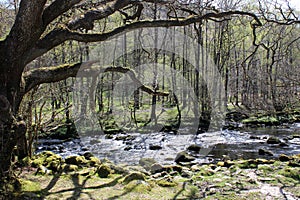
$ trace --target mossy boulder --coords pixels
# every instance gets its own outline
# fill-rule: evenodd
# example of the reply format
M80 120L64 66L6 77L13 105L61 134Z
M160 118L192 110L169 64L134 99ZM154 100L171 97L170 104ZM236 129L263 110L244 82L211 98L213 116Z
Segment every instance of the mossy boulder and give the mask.
M282 162L286 162L292 160L292 158L284 154L282 154L277 158Z
M94 157L90 157L88 161L87 159L87 163L89 166L93 166L92 167L101 165L101 161L96 157L92 156Z
M62 165L62 168L64 172L71 172L78 171L78 169L79 169L77 165L71 164L66 164Z
M269 159L265 159L259 158L254 161L258 164L272 164L276 161L275 160Z
M70 156L65 159L66 164L70 164L79 166L83 166L87 164L87 161L84 156Z
M102 164L97 170L97 173L100 178L107 178L112 172L111 168L107 165L106 164Z
M256 160L250 159L248 160L242 160L237 162L238 167L242 168L243 169L253 168L257 168L258 164Z
M178 185L179 184L173 181L162 179L155 182L157 183L157 184L162 187L174 187Z
M125 177L123 181L123 183L127 184L128 183L134 180L143 180L144 182L145 178L145 175L139 172L133 172L131 173L126 176Z
M296 181L300 181L300 168L289 167L285 167L284 169L279 172L279 174L283 175L283 176L295 179Z
M151 183L150 185L148 182L139 180L134 180L130 182L124 186L124 190L128 193L136 193L145 194L152 190L153 188L153 184ZM144 199L142 198L133 198L136 199Z
M50 169L54 171L59 171L61 164L65 163L64 162L64 161L61 156L60 156L49 151L45 151L33 157L33 159L31 163L31 166L36 167L40 167L41 165Z

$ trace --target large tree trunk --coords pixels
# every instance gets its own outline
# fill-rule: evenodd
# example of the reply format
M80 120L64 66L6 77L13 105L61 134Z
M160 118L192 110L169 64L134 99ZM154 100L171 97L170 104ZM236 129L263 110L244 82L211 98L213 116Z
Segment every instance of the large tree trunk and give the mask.
M5 176L9 174L9 169L11 165L14 150L18 144L18 142L24 141L26 130L26 126L24 122L17 116L19 106L22 100L23 92L21 81L21 76L23 68L22 63L18 57L18 55L13 55L13 51L9 51L9 47L5 45L2 41L0 44L0 179Z
M21 99L20 95L15 95L17 94L12 95L10 91L16 88L8 88L4 85L10 85L1 80L0 87L1 87L0 104L0 177L7 177L7 175L10 175L10 170L13 154L19 154L13 149L17 149L17 144L24 144L25 140L26 126L24 121L18 117L16 117L18 106L18 102L13 101L16 99ZM8 91L5 95L5 90ZM25 145L19 145L23 147ZM17 90L20 88L15 89Z

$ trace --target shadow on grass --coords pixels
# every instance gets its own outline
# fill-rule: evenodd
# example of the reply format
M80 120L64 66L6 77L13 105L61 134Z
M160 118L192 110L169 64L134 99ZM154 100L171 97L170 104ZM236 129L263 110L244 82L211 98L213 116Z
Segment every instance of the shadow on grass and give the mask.
M70 182L72 181L72 185L71 187L67 189L63 189L52 192L50 190L54 188L58 181L62 176L62 172L58 172L60 173L55 174L49 183L44 189L36 191L23 191L23 195L20 197L15 199L33 199L31 200L47 199L48 196L55 194L62 194L68 192L73 192L71 197L67 198L67 199L71 200L80 199L81 194L87 194L89 199L94 199L94 197L90 194L89 190L94 190L108 187L112 187L118 184L118 182L122 177L123 179L122 175L119 176L107 183L104 183L99 185L86 187L86 184L89 179L97 175L90 175L86 176L82 182L81 184L80 182L79 173L72 174ZM118 198L114 198L112 199L116 199Z

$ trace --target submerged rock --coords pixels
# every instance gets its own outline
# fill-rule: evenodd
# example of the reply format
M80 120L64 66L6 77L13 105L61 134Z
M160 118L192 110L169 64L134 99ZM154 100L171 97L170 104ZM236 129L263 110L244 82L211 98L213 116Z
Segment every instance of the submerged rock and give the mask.
M194 144L190 145L187 149L188 151L199 152L201 150L201 146L196 144Z
M159 145L150 145L149 148L151 150L159 150L163 148Z
M279 138L272 136L267 139L267 144L278 144L282 143Z
M259 149L258 152L259 155L264 155L273 156L274 155L272 151L267 150L263 149Z
M190 162L195 160L195 157L194 157L190 155L185 151L181 151L183 152L179 152L176 157L175 160L176 163L185 162Z
M147 170L149 171L150 170L152 165L156 163L156 161L152 158L142 158L139 160L139 164Z

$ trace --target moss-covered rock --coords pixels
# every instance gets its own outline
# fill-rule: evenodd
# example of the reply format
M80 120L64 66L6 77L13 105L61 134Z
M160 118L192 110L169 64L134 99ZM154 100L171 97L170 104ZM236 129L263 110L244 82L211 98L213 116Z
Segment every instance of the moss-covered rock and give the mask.
M93 166L92 167L101 165L101 161L96 157L92 156L94 157L90 157L88 161L87 159L87 163L89 166Z
M300 168L289 167L285 167L284 169L279 172L279 174L283 175L283 176L295 179L296 181L300 181Z
M111 168L107 165L106 164L102 164L97 170L97 174L98 174L100 178L107 178L112 172Z
M84 156L70 156L65 159L66 164L70 164L79 166L83 166L87 164L87 161Z
M55 172L59 171L60 169L61 164L65 162L64 161L61 156L60 156L49 151L45 151L33 157L33 159L30 166L37 167L43 166L49 169L54 171Z
M174 187L178 185L179 184L173 181L162 179L155 182L157 183L157 184L162 187Z
M277 158L282 162L286 162L292 160L292 158L284 154L282 154Z
M123 181L123 183L127 184L128 183L134 180L143 180L144 182L145 178L145 175L139 172L133 172L131 173L126 176L125 177Z
M235 164L235 162L229 160L227 161L219 161L217 164L217 166L224 167L229 167Z
M124 190L127 192L133 193L146 194L151 191L153 187L152 184L147 183L149 182L138 180L134 180L130 182L124 186ZM140 198L135 198L138 199L142 199Z
M250 159L248 160L242 160L237 162L237 166L243 169L253 168L257 168L258 163L257 162L256 160Z
M65 172L72 172L80 170L79 169L77 165L69 164L65 164L63 165L62 166L62 170Z

